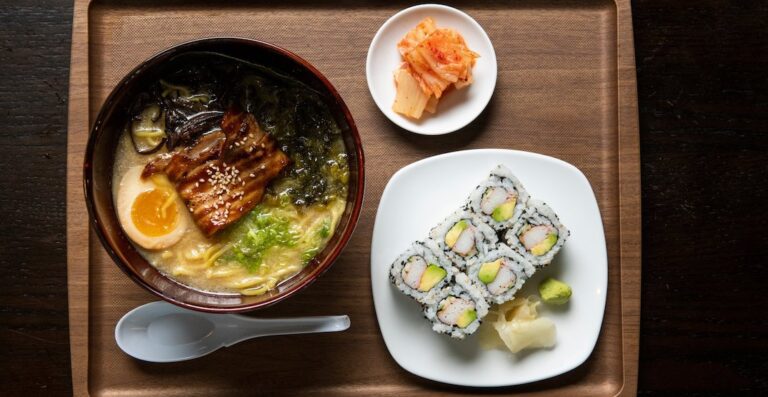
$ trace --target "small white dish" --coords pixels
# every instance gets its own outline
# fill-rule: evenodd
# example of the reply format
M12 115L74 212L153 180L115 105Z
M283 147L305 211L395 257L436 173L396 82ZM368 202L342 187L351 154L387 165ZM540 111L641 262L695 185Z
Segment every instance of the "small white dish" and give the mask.
M383 24L372 40L367 56L366 73L369 89L375 102L380 109L392 122L409 131L426 135L439 135L449 133L462 128L474 120L484 109L492 97L497 77L497 61L493 46L487 34L475 20L464 12L448 6L433 4L426 4L408 8L397 13ZM394 79L394 73L402 63L402 58L397 49L397 43L425 17L432 17L436 22L437 26L455 29L464 37L470 49L481 55L473 69L474 83L467 87L459 90L453 89L441 98L435 114L426 113L420 120L411 119L396 113L392 109L396 94Z
M604 232L597 202L589 182L582 172L569 163L543 155L511 150L484 149L450 153L425 159L404 167L393 176L384 190L375 221L371 251L371 272L373 296L378 321L384 341L391 355L400 366L413 374L439 382L464 386L489 387L518 385L553 377L578 367L589 357L599 336L606 302L607 272L607 258ZM431 228L460 205L478 183L498 164L504 164L512 170L534 198L547 202L558 213L560 220L571 230L571 236L553 263L535 274L526 284L519 296L537 294L536 287L545 278L551 276L569 283L574 291L571 300L565 307L540 305L540 314L553 320L557 329L557 342L554 348L527 350L514 355L503 350L484 350L479 347L477 334L460 341L432 332L430 323L423 318L420 307L416 302L399 292L389 281L389 269L392 262L412 241L425 238Z

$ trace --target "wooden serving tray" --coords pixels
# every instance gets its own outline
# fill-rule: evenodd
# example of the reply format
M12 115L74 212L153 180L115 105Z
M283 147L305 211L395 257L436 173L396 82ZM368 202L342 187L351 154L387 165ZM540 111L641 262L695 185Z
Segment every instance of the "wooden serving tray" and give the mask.
M511 4L496 2L454 4L471 15L485 28L496 48L499 75L495 95L482 116L461 131L441 137L418 136L399 129L382 115L370 97L365 77L365 59L371 39L384 21L409 4L396 2L298 2L275 7L268 2L254 4L149 2L75 1L69 106L67 221L70 328L73 386L76 395L283 395L421 395L472 391L420 380L399 367L389 355L379 333L372 302L369 267L371 234L375 212L382 190L392 174L405 165L428 156L462 149L495 147L533 151L563 159L581 168L592 184L602 212L609 257L608 299L601 336L589 361L569 373L538 383L493 391L571 396L634 395L636 388L640 294L640 182L634 51L629 0L603 1L520 0ZM356 232L338 262L309 289L257 315L266 316L349 314L353 326L344 333L277 337L254 340L194 361L164 365L139 362L122 353L114 343L114 325L126 311L154 299L115 267L89 227L82 188L82 168L85 145L93 119L114 84L140 61L176 43L210 36L238 36L265 40L296 52L325 74L344 98L358 124L367 160L367 185L363 210Z

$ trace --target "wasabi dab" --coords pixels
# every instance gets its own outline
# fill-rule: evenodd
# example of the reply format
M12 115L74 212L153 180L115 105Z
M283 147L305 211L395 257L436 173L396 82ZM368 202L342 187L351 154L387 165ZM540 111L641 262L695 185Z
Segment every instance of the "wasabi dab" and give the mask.
M543 302L551 304L561 305L567 303L572 294L572 288L567 284L553 278L548 278L539 284L538 290Z

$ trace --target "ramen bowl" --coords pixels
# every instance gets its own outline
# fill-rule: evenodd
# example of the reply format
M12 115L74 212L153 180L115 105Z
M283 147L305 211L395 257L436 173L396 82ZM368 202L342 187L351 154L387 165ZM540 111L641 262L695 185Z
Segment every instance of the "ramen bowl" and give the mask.
M92 226L105 249L119 268L137 284L163 300L189 309L218 313L251 311L277 303L303 290L332 266L351 237L359 217L363 197L364 181L364 161L361 141L353 119L344 101L330 82L311 64L289 51L261 41L238 38L209 38L184 43L165 50L140 63L116 85L103 104L95 120L87 145L84 166L84 186L86 202ZM290 80L315 93L337 126L347 159L346 199L336 225L323 247L294 275L269 288L264 294L252 295L193 287L151 264L122 227L115 199L115 186L119 181L114 180L115 159L122 134L131 116L126 110L131 108L132 101L151 83L158 80L173 61L189 54L213 54L259 65L280 78Z

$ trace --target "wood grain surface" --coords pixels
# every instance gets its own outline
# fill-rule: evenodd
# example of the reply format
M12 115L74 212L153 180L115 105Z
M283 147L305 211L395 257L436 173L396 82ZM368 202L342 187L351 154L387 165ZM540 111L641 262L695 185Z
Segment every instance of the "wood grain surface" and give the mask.
M698 1L643 0L633 2L641 132L643 219L643 293L639 395L764 395L768 393L768 322L757 314L768 302L764 292L768 271L763 258L768 254L768 241L761 231L766 220L768 169L768 91L766 78L768 10L764 1ZM5 78L0 81L0 167L0 212L8 227L0 229L3 242L0 246L0 380L3 395L71 395L66 290L64 207L67 79L72 4L63 0L7 3L0 8L0 62L5 68Z

